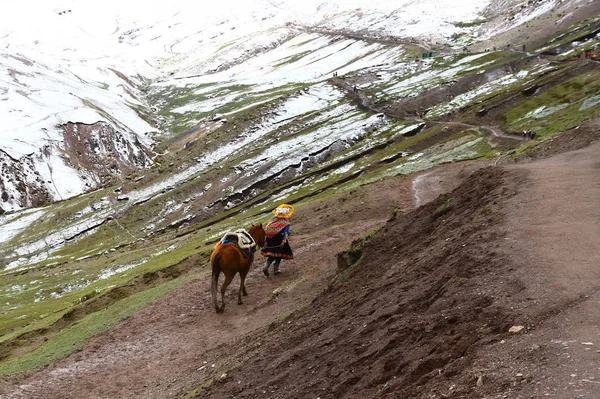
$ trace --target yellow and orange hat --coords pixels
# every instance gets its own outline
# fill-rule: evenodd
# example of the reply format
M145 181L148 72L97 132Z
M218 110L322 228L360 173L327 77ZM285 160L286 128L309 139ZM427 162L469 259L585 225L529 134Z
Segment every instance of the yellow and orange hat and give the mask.
M290 218L292 216L294 212L294 208L292 205L286 204L282 204L272 211L272 212L276 217L286 219Z

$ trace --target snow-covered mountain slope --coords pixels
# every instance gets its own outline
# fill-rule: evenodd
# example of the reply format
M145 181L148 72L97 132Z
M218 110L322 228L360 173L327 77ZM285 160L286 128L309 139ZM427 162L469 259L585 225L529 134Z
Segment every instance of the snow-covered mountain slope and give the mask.
M134 110L143 106L134 93L137 89L134 82L120 72L112 68L88 66L85 60L74 63L63 61L46 64L20 53L5 52L0 58L0 112L3 116L3 124L0 128L0 149L3 154L0 187L2 191L2 209L6 211L67 198L95 188L114 179L105 177L101 169L88 167L94 162L110 166L110 159L121 159L110 172L114 178L123 177L134 169L151 165L150 159L145 156L144 162L128 163L129 153L135 153L136 157L146 152L151 142L142 134L155 129ZM82 129L72 129L73 124L84 126L99 126L94 132L95 137L84 137L79 134ZM71 152L73 141L86 141L94 151L84 150ZM119 152L118 143L108 144L114 137L117 131L125 153ZM80 162L85 157L96 157L93 162ZM107 145L96 145L101 142Z
M86 162L72 162L81 157L82 153L72 153L66 137L67 131L71 140L90 140L69 127L73 124L84 126L99 125L95 132L95 141L105 143L113 138L113 133L118 132L119 137L126 142L125 147L137 154L146 153L151 143L144 134L155 130L152 119L145 114L138 87L146 80L133 70L123 72L107 62L107 56L96 59L81 53L72 53L70 58L60 58L27 48L15 49L9 33L5 39L9 41L0 53L0 111L3 123L0 129L0 149L4 155L2 162L3 168L1 183L2 199L1 208L5 211L71 197L110 181L93 168L88 168ZM94 145L91 140L89 146L97 149L85 156L96 156L96 163L108 163L108 159L128 159L128 153L119 153L114 144L103 146ZM133 169L150 165L149 158L142 163L130 164L120 162L112 170L113 177L123 177ZM22 169L20 174L11 173L15 168ZM55 178L40 177L53 173Z
M518 19L493 25L498 13L489 0L438 1L434 0L386 0L375 2L360 0L303 1L281 0L224 1L209 5L180 0L154 4L150 8L146 3L107 1L96 4L54 0L29 4L11 3L4 6L0 18L0 113L3 123L0 129L0 149L4 155L0 206L6 211L66 198L91 190L152 164L147 155L153 140L174 135L204 122L216 113L230 113L257 103L274 100L300 85L313 84L335 72L344 74L385 63L394 63L407 49L372 42L392 39L424 49L431 45L461 46L475 41L485 21L486 34L521 23L538 8L546 12L556 0L539 0L519 8ZM84 155L73 152L65 137L69 124L98 127L94 134L105 143L117 134L125 143L126 153L119 153L116 145L87 145L98 150ZM341 35L352 33L352 38L335 40L327 33ZM515 0L507 0L504 9L521 3ZM120 160L107 168L91 167L111 163L106 160ZM145 95L149 92L153 95L152 107ZM69 181L68 189L55 181ZM369 42L356 41L361 37L369 38ZM176 98L179 106L171 106Z

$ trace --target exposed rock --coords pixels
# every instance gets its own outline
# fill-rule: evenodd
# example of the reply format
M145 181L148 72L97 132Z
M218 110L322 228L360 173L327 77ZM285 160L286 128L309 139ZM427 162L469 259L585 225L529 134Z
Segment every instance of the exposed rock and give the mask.
M524 328L524 326L523 326L517 325L519 326L514 326L510 327L508 331L511 333L517 333L521 332Z
M5 211L10 211L24 207L38 206L50 202L54 199L51 188L53 183L47 176L45 177L40 173L39 168L43 166L46 169L41 172L45 175L51 174L51 167L47 157L44 153L27 155L19 159L15 159L5 152L0 149L0 190L1 208Z
M152 162L148 154L148 150L143 147L137 138L115 130L112 126L105 122L98 122L93 124L74 123L70 122L60 127L64 130L64 152L69 155L69 163L77 170L89 172L99 178L97 186L101 186L119 181L132 173L150 166Z
M117 183L130 174L149 167L152 163L149 155L150 151L141 144L135 135L119 132L104 121L93 124L74 123L70 122L62 126L64 142L53 142L41 148L39 152L26 155L16 159L0 149L0 206L3 211L11 211L29 207L41 206L56 201L65 199L110 184ZM67 174L72 183L55 185L57 179L64 180Z

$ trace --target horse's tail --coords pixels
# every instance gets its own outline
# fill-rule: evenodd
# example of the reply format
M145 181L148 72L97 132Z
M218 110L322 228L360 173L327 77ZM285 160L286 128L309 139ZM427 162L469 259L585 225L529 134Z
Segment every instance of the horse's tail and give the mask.
M220 254L218 253L213 257L211 259L212 272L211 285L211 294L214 305L217 312L219 312L219 308L217 300L217 296L218 280L221 270L220 261Z

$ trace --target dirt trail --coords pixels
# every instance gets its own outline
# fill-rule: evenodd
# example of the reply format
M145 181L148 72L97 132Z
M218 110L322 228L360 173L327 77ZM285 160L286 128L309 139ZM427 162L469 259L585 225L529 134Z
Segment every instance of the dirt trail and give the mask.
M512 324L525 326L523 333L508 341L489 346L482 350L473 367L473 374L484 376L484 381L506 380L512 383L503 392L511 397L525 397L585 398L600 398L600 306L600 252L597 247L600 240L600 142L584 149L573 151L529 164L510 166L509 170L526 171L528 183L508 203L507 234L502 251L514 268L511 278L519 286L513 296L516 303Z
M359 103L362 108L374 113L379 113L393 119L410 120L415 122L442 125L447 125L458 126L466 128L473 128L487 131L491 133L494 137L506 139L514 142L523 141L523 138L513 135L507 133L498 127L482 125L476 125L468 123L455 121L440 121L425 119L418 116L411 116L404 114L394 113L387 109L374 106L364 90L350 84L342 78L335 77L328 79L329 83L346 91L348 96L352 98L358 99Z
M425 41L414 38L403 38L399 37L382 35L381 32L372 32L364 31L360 32L341 29L332 29L312 27L290 22L287 26L292 27L301 31L311 33L317 33L324 36L330 36L339 38L343 37L349 39L373 43L378 43L393 46L398 46L400 45L416 47L423 51L433 51L433 46ZM436 49L442 53L449 53L449 50L439 45L435 45Z

